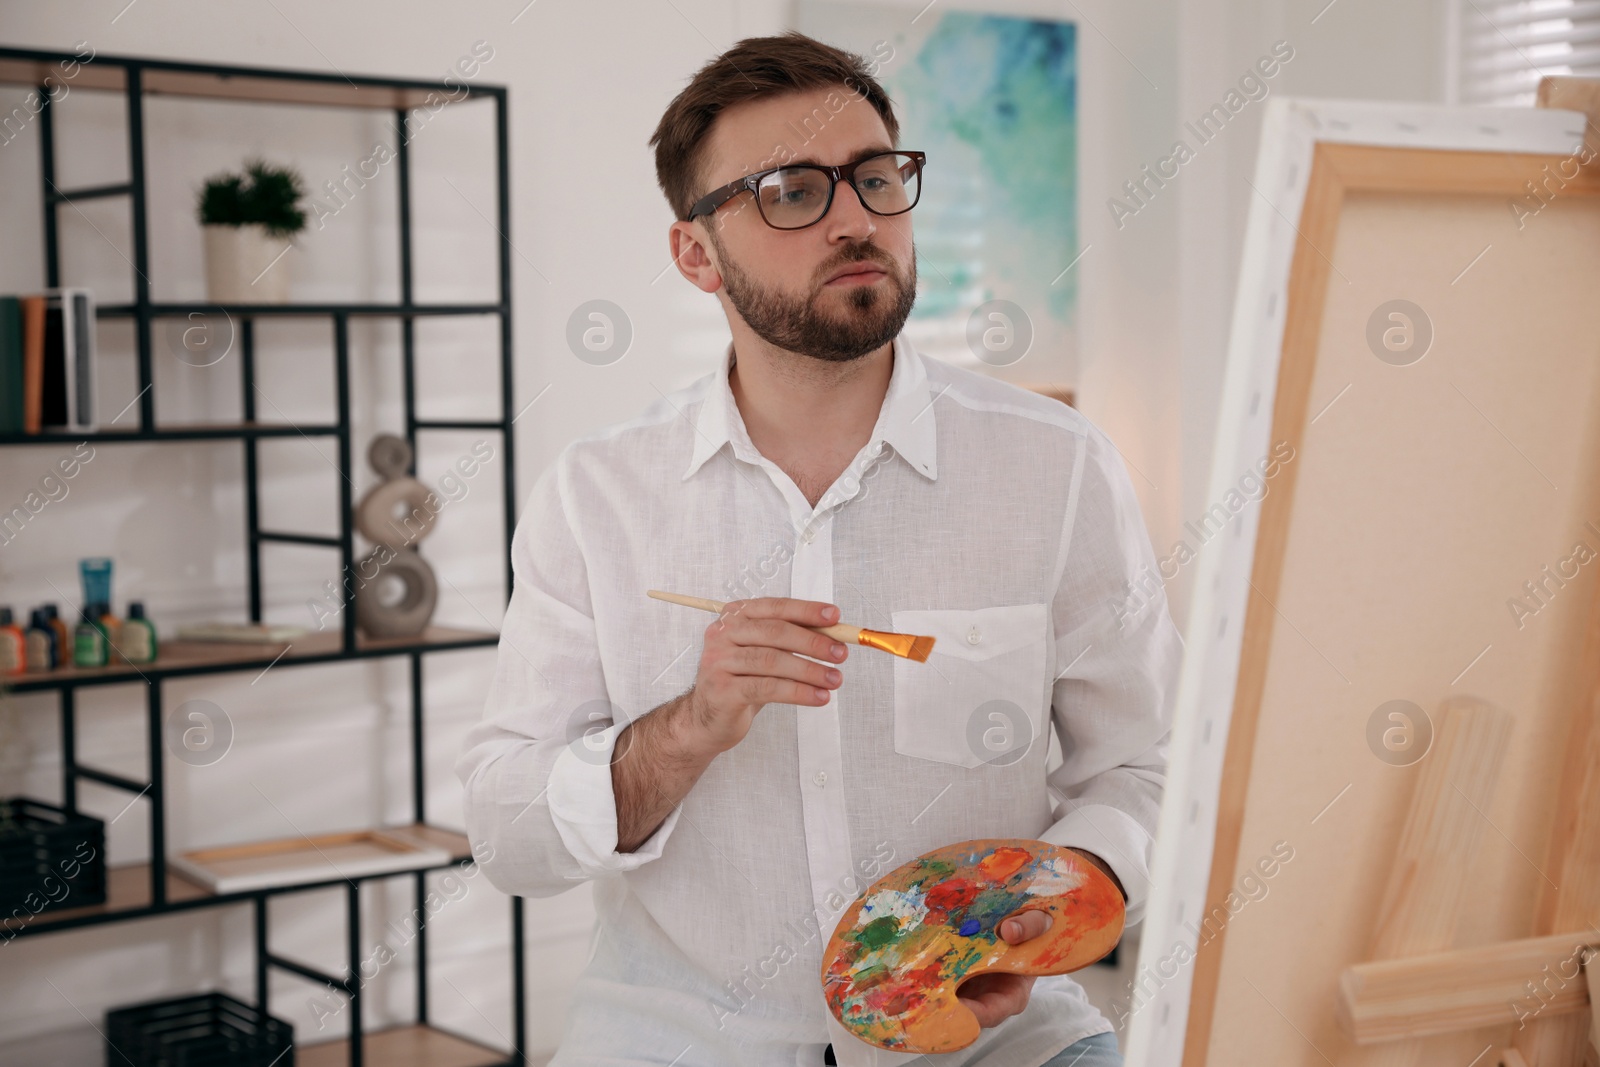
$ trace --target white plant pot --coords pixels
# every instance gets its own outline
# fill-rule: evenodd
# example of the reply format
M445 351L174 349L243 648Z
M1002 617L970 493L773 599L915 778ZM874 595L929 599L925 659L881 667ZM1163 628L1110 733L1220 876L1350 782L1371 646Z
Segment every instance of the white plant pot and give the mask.
M205 224L203 228L207 295L210 302L224 304L261 303L288 303L290 271L288 251L292 238L269 236L262 224L241 225Z

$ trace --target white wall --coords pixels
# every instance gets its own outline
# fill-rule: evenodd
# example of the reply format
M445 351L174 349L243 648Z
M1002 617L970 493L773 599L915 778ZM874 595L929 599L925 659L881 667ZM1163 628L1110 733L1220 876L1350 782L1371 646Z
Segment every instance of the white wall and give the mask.
M1277 41L1287 42L1295 54L1266 84L1270 93L1284 95L1442 102L1444 0L1293 0L1188 0L1181 6L1180 121L1192 122L1224 96ZM1184 397L1182 430L1163 439L1181 448L1181 510L1166 528L1151 521L1158 556L1166 553L1180 537L1183 520L1200 516L1214 501L1207 500L1211 439L1248 202L1258 194L1251 189L1262 102L1250 103L1180 171L1179 179L1161 194L1176 192L1180 217L1175 248L1181 279L1178 313L1182 326L1173 357ZM1186 619L1190 572L1185 569L1168 588L1180 626ZM1143 222L1143 211L1126 228Z
M709 368L727 335L716 304L668 270L665 208L646 141L662 110L699 64L738 38L784 27L785 2L523 2L371 5L285 0L256 6L140 0L129 6L65 2L0 7L0 41L64 51L85 40L101 53L438 78L480 39L495 50L479 78L510 86L517 408L538 398L518 424L519 481L523 491L566 439L635 411ZM1313 0L1098 0L1081 3L975 3L962 6L1079 19L1081 51L1082 380L1080 404L1124 450L1158 551L1177 539L1183 520L1202 511L1216 395L1260 108L1254 103L1119 229L1105 204L1280 38L1297 53L1269 87L1277 93L1433 100L1439 80L1435 0ZM217 768L174 768L172 848L403 819L405 677L400 665L371 663L172 684L168 704L201 697L225 707L237 729L236 749ZM70 493L0 552L0 604L76 599L75 559L100 552L118 558L118 603L142 595L162 625L243 611L241 464L236 445L102 447ZM0 1033L13 1036L77 1026L109 1005L220 982L249 994L248 912L229 910L24 940L0 948ZM316 188L386 135L370 115L158 101L150 107L153 281L158 296L199 297L202 276L189 192L202 176L256 151L300 165ZM492 295L493 205L482 104L448 108L416 141L420 298L481 299ZM393 172L379 178L294 252L301 296L393 297ZM506 1026L502 898L481 884L446 915L457 932L438 941L437 1017L492 1041ZM440 621L479 626L498 622L501 543L494 537L499 468L492 464L423 548L443 576ZM588 890L530 904L531 1047L550 1049L559 1036L565 988L587 954ZM315 419L330 412L329 335L313 323L277 323L261 330L263 418ZM461 729L478 716L490 652L430 659L429 803L438 822L459 823L459 791L450 768ZM433 415L484 413L492 395L492 341L475 322L429 323L424 331L425 398ZM40 285L36 143L31 132L0 149L0 292ZM277 526L328 532L335 523L331 441L273 444L263 505ZM55 796L58 772L51 698L14 698L0 715L0 792ZM106 201L62 214L68 279L111 292L127 283L125 211ZM86 91L62 106L63 185L121 178L120 114ZM157 329L157 376L166 418L230 417L239 410L232 366L186 368ZM399 426L392 327L355 330L358 437ZM138 715L125 688L84 699L84 757L131 775L143 773ZM576 305L598 296L622 305L636 330L628 358L603 369L580 363L565 348L565 319ZM306 623L327 557L282 548L271 557L270 618ZM308 910L281 901L277 949L335 968L340 909L332 899ZM102 408L113 414L133 393L127 329L107 326ZM46 448L7 451L0 472L0 504L19 499L56 456ZM307 985L275 978L273 1009L314 1035ZM142 859L142 804L111 827L114 861ZM387 973L377 1015L405 1019L410 972L400 963ZM472 446L467 435L440 438L422 459L425 477ZM90 789L85 805L113 817L125 799ZM1168 589L1181 624L1188 602L1185 572Z

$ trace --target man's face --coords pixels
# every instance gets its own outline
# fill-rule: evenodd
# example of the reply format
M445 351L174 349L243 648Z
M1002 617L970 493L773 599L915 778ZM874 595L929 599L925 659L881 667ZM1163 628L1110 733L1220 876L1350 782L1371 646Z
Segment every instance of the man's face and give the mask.
M745 191L695 223L710 239L714 268L733 310L756 335L779 348L834 362L853 361L881 348L899 333L915 300L916 277L910 212L890 217L869 212L848 182L839 182L826 216L799 230L778 230L764 222L750 193ZM702 167L704 193L757 170L801 161L840 166L870 151L892 149L885 126L872 105L841 86L795 93L737 106L722 113L713 128ZM876 270L835 278L839 270L870 263Z

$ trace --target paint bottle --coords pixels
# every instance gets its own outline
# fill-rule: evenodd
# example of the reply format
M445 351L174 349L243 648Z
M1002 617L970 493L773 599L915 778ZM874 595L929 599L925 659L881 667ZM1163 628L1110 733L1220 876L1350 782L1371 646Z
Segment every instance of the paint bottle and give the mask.
M108 604L112 603L112 583L113 561L106 557L94 557L80 560L80 573L84 605Z
M143 602L130 602L127 619L121 624L119 647L124 658L130 663L140 664L153 662L156 658L158 645L156 631L151 621L146 617Z
M107 664L107 650L105 634L93 612L94 608L86 607L81 614L80 620L74 630L73 657L74 665L81 668L101 667Z
M122 620L113 614L110 602L102 602L96 606L96 618L105 637L108 662L124 662L122 650Z
M46 621L56 636L55 648L57 666L67 666L71 664L73 653L73 629L60 617L57 604L49 603L42 606Z
M0 607L0 674L10 675L23 673L26 668L26 641L22 630L15 625L12 609L8 607Z
M31 614L29 627L25 634L26 650L26 667L29 672L38 672L49 671L59 665L56 634L54 630L49 624L43 608L37 608Z

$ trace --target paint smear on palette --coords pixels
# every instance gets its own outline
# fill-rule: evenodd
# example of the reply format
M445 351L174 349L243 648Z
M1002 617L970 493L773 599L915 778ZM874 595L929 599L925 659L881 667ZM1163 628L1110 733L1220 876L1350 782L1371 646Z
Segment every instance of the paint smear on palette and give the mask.
M1029 839L984 839L947 846L905 863L874 882L842 917L823 956L822 985L830 1009L840 1023L862 1040L877 1047L911 1053L947 1053L970 1045L982 1032L973 1013L958 1001L955 990L962 981L985 972L1008 972L1027 975L1065 974L1104 957L1119 940L1125 920L1122 895L1103 873L1068 849ZM1013 947L1000 937L997 927L1003 919L1021 910L1041 910L1053 916L1049 931Z

